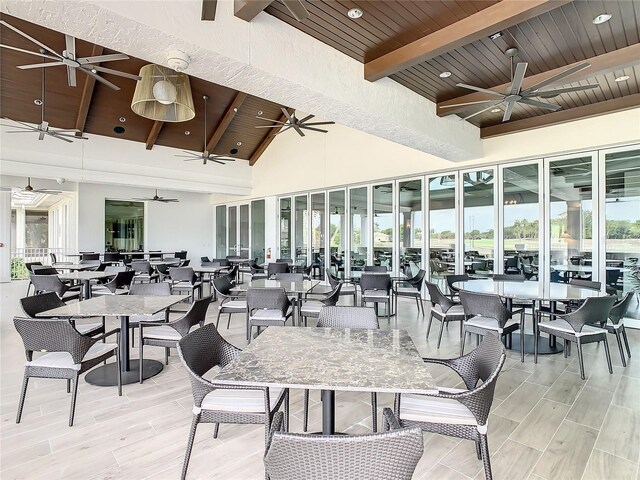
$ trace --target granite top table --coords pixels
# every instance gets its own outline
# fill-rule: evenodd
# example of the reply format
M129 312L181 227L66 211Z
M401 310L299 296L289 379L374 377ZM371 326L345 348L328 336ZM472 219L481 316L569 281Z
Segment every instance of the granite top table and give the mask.
M84 301L91 298L91 280L108 278L117 275L113 272L85 271L73 271L75 272L61 273L57 275L61 280L75 280L83 283L83 293L82 297Z
M410 336L406 330L382 330L290 327L273 327L267 329L211 380L215 383L226 385L249 385L322 390L323 408L323 434L333 434L335 430L335 391L354 391L427 394L436 393L438 389L427 365L423 361Z
M299 295L308 292L321 282L317 280L289 281L261 279L256 279L236 286L232 289L235 291L245 291L251 288L284 288L287 294L297 294Z
M83 264L61 263L56 263L51 266L57 270L80 271L94 269L100 264Z
M118 363L111 363L94 369L85 376L86 382L100 386L117 386L117 368L120 368L123 384L129 384L139 381L138 371L139 367L139 360L129 360L129 316L134 315L140 315L149 316L167 309L173 305L184 300L189 297L185 295L151 296L127 295L104 295L106 296L95 297L82 302L76 302L38 314L38 316L49 317L55 316L72 317L120 316L120 346ZM143 379L149 378L158 374L163 368L162 363L155 360L145 360L143 362Z

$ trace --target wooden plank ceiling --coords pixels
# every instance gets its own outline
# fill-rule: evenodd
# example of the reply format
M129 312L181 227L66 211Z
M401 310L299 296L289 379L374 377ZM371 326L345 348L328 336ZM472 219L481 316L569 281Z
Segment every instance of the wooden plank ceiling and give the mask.
M495 88L510 83L510 59L503 53L514 46L520 51L516 61L528 63L527 76L542 75L570 64L615 52L630 46L639 46L640 2L627 1L578 0L571 2L538 2L547 12L502 28L502 35L494 40L486 36L394 73L389 78L436 103L452 100L474 92L457 87L458 82L503 92L504 88ZM301 22L297 21L282 3L275 1L266 8L266 12L365 64L410 43L434 33L499 3L494 0L433 0L392 2L381 0L305 0L310 16ZM546 101L560 105L563 109L553 113L532 106L517 104L510 122L502 123L502 112L488 112L472 117L469 121L482 128L483 137L516 131L640 105L640 56L636 48L623 63L608 62L608 68L591 77L585 77L562 86L573 86L597 83L600 87L590 91L563 94ZM453 111L463 117L480 109L474 106L460 110L439 110L438 115L446 115ZM345 13L356 6L365 12L361 19L351 20ZM612 14L611 21L595 26L591 21L601 13ZM630 77L627 81L615 82L616 78L625 75ZM440 78L441 72L452 72L448 78Z
M108 74L100 74L122 89L116 92L98 81L93 88L86 83L87 75L77 72L77 87L68 87L65 67L53 67L24 70L16 69L17 65L37 63L38 57L2 48L0 59L0 116L30 123L41 123L41 109L33 101L41 98L42 71L46 69L46 94L45 119L55 128L79 128L87 133L140 142L142 150L155 144L202 153L205 141L213 147L213 153L257 162L256 154L264 152L264 144L270 142L270 130L254 128L266 123L256 118L260 110L265 118L277 120L282 114L280 105L193 77L190 80L196 115L191 121L176 123L158 122L138 116L130 108L136 81ZM0 18L59 52L65 49L64 34L3 14ZM36 52L38 47L8 28L1 27L1 43ZM137 75L141 67L149 63L136 57L128 60L105 63L104 66ZM77 57L88 56L99 50L101 54L119 53L76 39ZM207 132L204 132L204 94L209 97L207 108ZM115 127L124 127L124 132L116 134ZM218 163L208 162L207 168ZM183 160L175 158L177 166ZM120 117L127 119L121 123Z

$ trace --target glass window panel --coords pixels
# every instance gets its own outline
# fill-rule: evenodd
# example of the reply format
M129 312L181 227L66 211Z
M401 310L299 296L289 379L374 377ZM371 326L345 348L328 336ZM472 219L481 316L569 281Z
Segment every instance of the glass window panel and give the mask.
M429 223L430 233L429 238L430 260L430 281L438 283L442 286L443 275L455 273L456 243L456 175L445 175L429 179Z
M351 267L351 271L363 270L367 262L368 246L368 195L366 187L352 188L349 192L350 198L350 222L351 240L350 245Z
M550 162L550 206L549 215L551 282L567 281L575 274L564 269L560 270L554 269L553 265L584 265L592 261L592 156L585 156L566 160L561 160ZM591 274L582 272L581 276L591 278Z
M504 168L503 175L504 259L504 273L523 273L528 279L537 275L537 266L539 262L539 212L539 201L538 164L529 164Z
M325 225L326 221L325 204L325 193L317 193L311 195L311 201L312 223L311 229L312 241L312 263L319 266L320 272L320 278L324 278L324 271L323 273L325 254Z
M48 211L43 211L25 210L25 247L30 248L46 248L48 245Z
M105 200L105 251L129 251L144 250L143 240L144 236L144 202L137 202L114 200Z
M399 183L399 217L398 222L400 247L400 264L402 273L413 277L422 267L423 212L422 211L422 180L418 179Z
M373 187L373 205L374 209L373 228L373 241L374 265L378 265L385 266L390 272L393 268L392 262L393 246L394 222L392 209L393 189L393 184L389 184L377 185Z
M616 290L620 297L627 292L640 289L640 150L629 151L607 154L605 158L606 185L605 224L606 285Z
M228 255L235 256L237 255L237 207L233 206L228 208Z
M465 265L465 269L478 275L487 274L494 271L493 258L495 253L494 242L494 175L493 170L483 170L479 171L463 173L464 219L464 249L466 262L472 262L471 265Z
M240 250L239 254L241 258L249 258L249 204L240 205Z
M295 261L298 266L307 266L308 236L309 227L308 214L308 206L307 195L295 197Z
M263 200L251 201L251 258L256 259L259 264L265 262L265 201Z
M216 257L222 257L226 255L227 249L226 237L227 235L227 209L225 205L221 205L216 207Z
M280 252L278 258L292 258L291 243L291 219L292 221L291 212L291 198L280 198Z
M344 271L344 258L345 240L344 236L346 219L345 214L345 190L333 191L329 193L329 229L330 267L331 271L335 276L343 277Z

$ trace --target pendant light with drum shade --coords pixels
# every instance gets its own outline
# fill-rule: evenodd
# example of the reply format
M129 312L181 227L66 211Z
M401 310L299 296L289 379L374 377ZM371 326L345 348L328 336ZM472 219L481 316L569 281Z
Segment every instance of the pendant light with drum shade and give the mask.
M183 122L195 118L195 112L189 78L186 74L174 70L160 65L150 64L141 68L140 73L141 80L137 82L131 105L132 110L138 115L152 120L166 122Z

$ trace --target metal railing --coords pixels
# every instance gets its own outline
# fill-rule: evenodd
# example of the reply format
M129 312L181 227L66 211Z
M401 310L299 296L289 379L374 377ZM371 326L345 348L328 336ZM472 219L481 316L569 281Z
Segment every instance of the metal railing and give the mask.
M23 248L16 248L11 251L11 279L24 279L28 278L28 272L25 266L26 263L36 262L40 262L44 265L51 265L50 253L54 253L59 261L63 260L67 260L66 255L69 251L65 248L33 247L27 247Z

